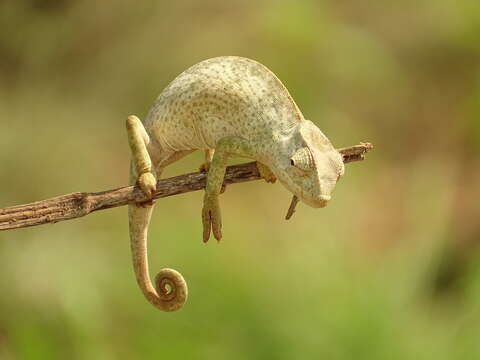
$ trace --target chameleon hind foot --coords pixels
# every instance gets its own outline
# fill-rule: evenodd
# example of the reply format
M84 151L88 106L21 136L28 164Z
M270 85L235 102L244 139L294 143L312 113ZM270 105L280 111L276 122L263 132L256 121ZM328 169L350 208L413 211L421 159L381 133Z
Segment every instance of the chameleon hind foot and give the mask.
M148 198L150 199L154 196L156 189L156 179L154 175L150 172L145 172L138 177L137 182L139 186Z

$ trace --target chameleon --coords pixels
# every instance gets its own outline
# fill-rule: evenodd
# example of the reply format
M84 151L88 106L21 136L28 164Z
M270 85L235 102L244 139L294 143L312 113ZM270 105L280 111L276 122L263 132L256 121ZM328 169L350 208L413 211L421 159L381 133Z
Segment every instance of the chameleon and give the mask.
M222 222L219 201L228 158L233 157L243 157L256 160L260 175L271 184L277 180L299 200L315 209L325 207L338 180L344 173L344 162L330 141L312 121L306 120L286 88L273 72L257 61L237 56L223 56L202 61L192 66L176 77L158 96L143 123L138 117L132 115L127 118L127 134L132 156L130 171L130 184L138 184L149 200L154 196L157 182L166 166L197 150L205 150L205 162L201 168L207 175L202 211L203 241L207 243L212 233L216 240L222 239ZM133 262L137 283L148 301L160 310L175 311L182 307L187 298L187 285L182 275L175 270L167 268L161 270L156 276L153 285L149 275L147 251L147 233L154 206L153 201L129 204L129 229Z

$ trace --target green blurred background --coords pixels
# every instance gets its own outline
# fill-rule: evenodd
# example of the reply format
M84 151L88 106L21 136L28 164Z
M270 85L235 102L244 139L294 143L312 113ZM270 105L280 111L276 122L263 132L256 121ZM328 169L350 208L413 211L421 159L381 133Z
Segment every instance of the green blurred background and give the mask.
M150 231L150 257L152 274L165 265L181 271L189 285L190 297L182 311L162 314L146 302L135 284L131 263L125 207L92 214L84 219L0 233L0 359L476 359L480 358L480 264L476 261L480 234L480 2L472 0L371 1L114 1L2 0L0 4L0 208L77 191L99 191L128 184L129 155L124 122L129 113L144 118L158 93L180 72L203 59L221 55L238 55L253 58L271 68L284 82L307 118L314 120L338 148L370 140L376 147L365 162L349 164L329 206L321 210L300 206L290 222L283 221L291 196L282 186L256 182L231 186L221 198L225 237L219 245L201 243L201 192L159 200ZM194 171L203 159L198 152L167 169L165 176Z

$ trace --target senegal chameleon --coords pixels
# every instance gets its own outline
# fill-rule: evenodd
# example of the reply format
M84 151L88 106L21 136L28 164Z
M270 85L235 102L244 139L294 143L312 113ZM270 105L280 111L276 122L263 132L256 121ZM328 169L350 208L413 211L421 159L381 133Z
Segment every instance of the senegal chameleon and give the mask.
M219 203L228 157L244 157L256 160L261 175L267 182L274 182L277 178L291 192L303 202L313 207L324 207L330 199L331 193L344 171L344 166L341 155L336 151L329 140L313 122L305 119L284 85L269 69L255 61L243 57L225 56L202 61L183 72L166 87L156 100L143 124L136 116L129 116L127 120L127 132L132 155L130 182L137 183L150 199L154 194L157 180L166 166L199 149L205 150L206 162L203 167L208 172L202 211L203 241L208 242L212 230L215 238L220 241L222 224ZM183 306L187 296L187 287L182 275L172 269L163 269L156 275L154 287L149 276L147 253L147 233L154 205L150 203L129 204L129 220L131 244L134 268L138 284L148 301L163 311L174 311Z

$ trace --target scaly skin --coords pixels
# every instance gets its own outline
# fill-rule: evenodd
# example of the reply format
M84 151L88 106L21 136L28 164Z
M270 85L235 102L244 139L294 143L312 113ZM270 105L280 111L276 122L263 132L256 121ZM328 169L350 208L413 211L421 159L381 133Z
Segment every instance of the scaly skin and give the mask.
M202 212L203 232L203 241L207 242L212 231L215 239L220 240L222 226L219 202L228 157L237 156L258 160L260 172L267 182L274 182L277 178L290 191L302 201L313 207L322 207L326 205L337 181L344 171L342 158L322 132L312 122L305 119L287 90L274 74L264 66L250 59L229 56L205 60L189 68L170 83L159 96L147 117L143 126L138 118L132 116L126 121L132 155L131 182L136 182L149 197L153 196L157 179L165 166L198 149L206 150L206 163L203 167L208 173ZM134 266L138 284L149 301L161 310L170 311L179 309L187 298L187 288L183 276L171 269L164 269L157 275L156 288L152 285L148 272L147 247L147 231L153 207L153 203L129 205L130 233Z

